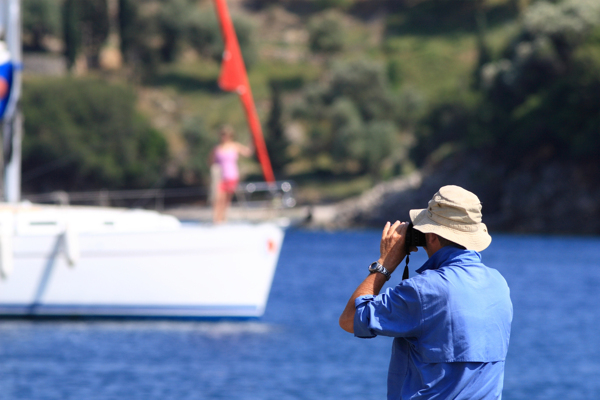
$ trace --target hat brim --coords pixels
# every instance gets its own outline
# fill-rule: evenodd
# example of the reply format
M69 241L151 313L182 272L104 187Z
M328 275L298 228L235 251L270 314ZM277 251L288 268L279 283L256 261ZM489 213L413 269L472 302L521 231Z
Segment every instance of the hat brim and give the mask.
M492 240L484 223L479 223L477 231L469 232L463 231L442 225L429 218L429 213L427 209L416 209L409 212L411 220L415 228L423 233L434 233L446 239L463 246L468 250L482 251L488 247Z

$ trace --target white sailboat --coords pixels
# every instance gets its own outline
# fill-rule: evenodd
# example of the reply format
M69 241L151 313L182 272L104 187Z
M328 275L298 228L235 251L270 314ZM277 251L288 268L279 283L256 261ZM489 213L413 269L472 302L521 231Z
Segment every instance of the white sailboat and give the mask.
M152 211L86 207L39 205L19 202L20 160L20 116L17 105L20 86L20 43L19 0L1 0L0 16L7 34L6 40L15 65L12 90L4 121L4 144L12 149L12 157L6 164L4 178L4 193L7 203L0 203L0 317L149 317L186 318L259 317L264 313L284 236L283 228L273 223L250 224L192 225L183 224L175 218Z
M284 235L282 229L275 224L185 225L173 217L149 211L90 207L22 205L0 205L0 244L2 277L0 281L0 316L192 317L260 317L264 312Z

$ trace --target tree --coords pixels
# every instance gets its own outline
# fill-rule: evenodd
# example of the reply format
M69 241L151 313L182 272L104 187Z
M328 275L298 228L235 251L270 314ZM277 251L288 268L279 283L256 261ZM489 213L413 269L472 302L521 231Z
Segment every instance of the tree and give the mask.
M159 35L158 21L155 15L142 12L141 8L142 4L137 0L119 0L119 26L121 39L120 44L124 61L133 71L133 76L142 81L155 73L160 61L160 50L156 44L156 39Z
M22 4L22 19L24 43L29 49L36 51L44 50L43 40L46 35L54 35L59 36L61 29L61 11L59 3L54 0L24 0Z
M63 8L63 31L65 47L65 56L67 60L67 65L70 70L74 66L77 56L80 50L82 40L81 36L80 21L80 12L79 7L81 3L77 0L65 0Z
M224 48L221 31L214 11L210 9L196 7L190 11L188 16L185 39L189 42L196 51L202 55L210 57L219 62L221 61ZM250 69L255 65L258 60L258 54L254 38L254 26L250 20L238 15L233 15L232 20L238 40L246 68Z
M162 2L161 8L158 17L158 22L162 39L161 52L162 60L168 62L174 61L180 49L184 35L188 27L190 19L189 15L195 5L189 0L168 0Z
M108 37L109 31L109 17L107 0L87 0L82 2L79 7L80 15L80 26L82 38L82 49L87 58L88 67L96 70L99 66L99 57L101 49Z
M123 55L126 62L130 60L132 50L137 46L140 38L138 34L139 8L138 2L134 0L119 0L119 13L118 17L119 21L119 27L121 52Z
M347 63L336 63L332 69L330 79L306 90L303 105L294 114L297 119L304 120L311 136L306 151L310 157L325 156L335 160L343 171L370 173L375 177L381 177L384 171L384 165L390 165L399 161L395 155L401 149L397 139L399 130L395 121L398 111L393 96L389 93L385 70L380 64L361 60Z
M481 78L481 89L466 101L442 103L425 116L418 128L417 144L412 152L413 159L420 165L432 154L439 154L441 149L456 148L475 149L513 167L532 159L558 159L578 162L597 161L600 157L599 133L600 125L600 3L586 0L568 0L558 3L540 1L532 4L522 17L520 30L507 47L501 59L484 64L478 72Z
M326 53L331 54L339 52L343 49L345 41L342 16L334 11L329 11L313 17L308 23L309 39L309 46L312 52L317 53Z
M85 55L88 67L94 69L99 68L99 59L100 51L108 36L109 32L109 20L107 0L88 0L84 1L74 0L65 0L64 9L64 22L65 54L67 58L69 67L73 66L78 55L81 51Z
M193 116L184 120L182 132L183 137L186 142L188 154L187 161L184 165L184 176L188 170L194 176L194 180L207 184L210 180L210 165L209 161L210 155L213 149L218 143L218 136L209 130L207 128L202 118L197 116Z
M69 79L30 81L24 87L22 102L26 117L24 129L27 133L23 140L23 185L26 190L33 191L110 189L150 187L161 178L167 158L167 145L163 136L151 127L148 121L136 111L136 97L133 88L123 85L112 85L99 80Z
M378 119L393 119L394 113L394 107L393 100L388 89L388 85L387 76L383 67L378 63L360 60L358 61L335 63L332 69L332 77L329 83L328 88L324 94L325 101L332 101L339 97L345 97L351 100L357 107L363 119L367 121Z
M287 150L289 145L289 141L285 135L282 119L283 110L281 96L281 90L280 83L276 81L270 81L271 97L271 111L266 126L266 145L275 175L281 175L286 165L290 160Z

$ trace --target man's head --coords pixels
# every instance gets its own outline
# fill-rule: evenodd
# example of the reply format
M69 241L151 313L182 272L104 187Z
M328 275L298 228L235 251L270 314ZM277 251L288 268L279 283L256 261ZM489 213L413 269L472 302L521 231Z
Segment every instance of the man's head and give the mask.
M426 234L432 233L447 241L441 240L447 244L457 244L471 250L481 251L488 247L491 242L491 237L488 233L486 225L482 222L481 203L476 195L460 187L451 185L442 187L429 202L427 209L411 210L410 217L416 229ZM427 235L427 248L433 235ZM440 248L445 246L440 244Z

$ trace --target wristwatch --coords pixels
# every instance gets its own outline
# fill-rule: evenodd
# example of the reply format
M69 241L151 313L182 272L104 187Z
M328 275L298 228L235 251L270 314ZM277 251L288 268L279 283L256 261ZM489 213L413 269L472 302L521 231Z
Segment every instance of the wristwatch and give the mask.
M391 277L391 273L382 265L378 262L376 261L369 265L369 269L370 273L374 273L377 272L382 273L385 277L388 282Z

